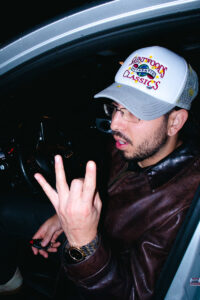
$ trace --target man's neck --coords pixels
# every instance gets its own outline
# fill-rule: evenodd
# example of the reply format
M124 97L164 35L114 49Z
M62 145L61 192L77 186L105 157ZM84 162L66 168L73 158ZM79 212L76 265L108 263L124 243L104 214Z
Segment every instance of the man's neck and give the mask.
M175 137L169 137L167 142L157 153L150 157L142 161L138 162L138 165L142 168L144 168L155 164L167 156L171 153L178 147L183 143L177 138Z

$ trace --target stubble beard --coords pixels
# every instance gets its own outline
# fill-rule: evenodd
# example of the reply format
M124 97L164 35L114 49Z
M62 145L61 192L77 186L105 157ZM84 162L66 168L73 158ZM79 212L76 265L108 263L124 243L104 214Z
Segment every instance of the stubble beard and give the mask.
M167 124L164 119L162 126L156 130L152 136L147 139L146 139L139 145L138 145L136 149L134 149L132 153L128 153L125 151L120 151L121 154L123 158L127 161L142 162L143 160L151 158L153 156L163 148L167 142L168 138L167 131Z

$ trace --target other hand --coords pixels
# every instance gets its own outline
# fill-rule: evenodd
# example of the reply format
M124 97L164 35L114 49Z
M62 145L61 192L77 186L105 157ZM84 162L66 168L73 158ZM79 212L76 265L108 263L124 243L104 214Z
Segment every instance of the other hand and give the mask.
M51 246L47 249L49 250L40 250L34 247L32 247L32 250L35 255L39 254L38 253L42 255L43 257L48 258L48 252L57 252L57 248L60 246L60 242L58 242L56 241L58 237L63 231L62 227L61 226L60 221L57 214L56 214L50 218L44 223L42 224L38 230L34 235L32 238L35 239L41 239L43 240L41 244L41 245L45 247L49 242L51 242Z

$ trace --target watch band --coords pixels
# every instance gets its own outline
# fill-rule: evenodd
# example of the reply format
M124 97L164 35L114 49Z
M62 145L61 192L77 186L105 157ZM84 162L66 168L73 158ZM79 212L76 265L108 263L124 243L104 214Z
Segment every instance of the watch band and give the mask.
M91 242L87 244L80 247L78 247L71 245L67 244L65 248L65 256L66 262L71 264L78 263L84 260L90 256L94 253L98 246L98 240L99 242L98 234Z

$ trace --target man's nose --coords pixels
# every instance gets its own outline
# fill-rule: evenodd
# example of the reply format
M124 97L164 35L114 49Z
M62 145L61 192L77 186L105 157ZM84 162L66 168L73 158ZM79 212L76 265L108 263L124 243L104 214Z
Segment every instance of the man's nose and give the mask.
M112 117L111 124L110 126L111 130L115 131L119 131L119 130L124 128L126 125L126 124L125 120L124 120L122 115L120 111L116 111L114 115Z

